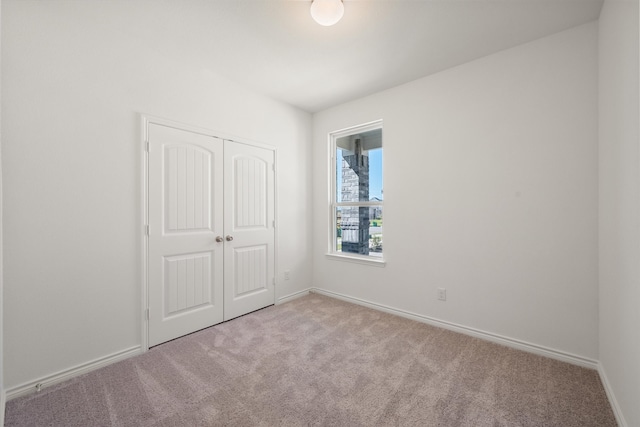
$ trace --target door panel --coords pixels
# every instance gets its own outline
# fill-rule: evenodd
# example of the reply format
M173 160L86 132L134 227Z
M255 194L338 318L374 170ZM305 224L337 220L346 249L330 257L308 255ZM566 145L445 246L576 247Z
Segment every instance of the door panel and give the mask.
M225 241L226 250L224 275L225 321L274 303L274 208L274 151L229 141L225 141L225 235L233 239Z
M242 229L256 228L267 229L267 187L268 183L267 176L267 162L263 159L239 155L233 158L234 178L233 182L234 188L234 231Z
M165 191L165 233L199 230L206 230L211 231L211 187L210 178L213 161L211 152L192 146L185 146L169 145L164 147L165 167L166 174Z
M164 308L165 318L202 308L213 303L213 295L209 283L211 283L211 271L216 267L212 265L212 252L204 252L203 253L187 254L176 256L164 257Z
M258 245L258 246L234 248L235 280L233 291L234 298L246 296L258 292L268 290L268 273L267 269L268 259L268 249L267 245Z
M223 321L223 279L224 243L215 241L216 236L223 236L223 141L213 137L165 126L149 124L149 187L148 191L149 233L149 345L152 346Z

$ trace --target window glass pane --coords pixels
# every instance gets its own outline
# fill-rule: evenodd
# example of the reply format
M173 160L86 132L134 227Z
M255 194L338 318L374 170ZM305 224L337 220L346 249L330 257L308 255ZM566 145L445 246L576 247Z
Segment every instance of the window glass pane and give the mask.
M383 175L382 160L382 129L371 131L338 139L336 145L336 202L383 201L382 179Z
M335 244L336 252L347 254L351 254L366 255L374 257L382 257L383 235L383 206L358 206L356 207L337 207L335 215L336 219L336 240Z

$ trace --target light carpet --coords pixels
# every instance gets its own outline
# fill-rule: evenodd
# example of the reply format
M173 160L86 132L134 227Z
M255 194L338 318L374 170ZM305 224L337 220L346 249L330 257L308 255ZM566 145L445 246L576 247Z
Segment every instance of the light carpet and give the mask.
M145 353L7 403L5 426L439 426L616 426L615 419L596 371L542 357L317 294L311 294L284 304L267 308L158 346Z

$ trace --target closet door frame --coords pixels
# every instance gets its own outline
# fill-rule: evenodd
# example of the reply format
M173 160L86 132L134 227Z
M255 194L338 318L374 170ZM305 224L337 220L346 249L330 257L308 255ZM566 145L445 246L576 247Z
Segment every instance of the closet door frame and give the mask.
M279 232L278 213L278 151L276 147L232 135L155 116L139 113L141 128L140 148L141 156L141 215L141 224L139 232L142 239L141 252L141 290L140 294L141 298L140 316L141 322L141 351L146 352L149 348L148 332L149 328L149 282L148 267L149 241L148 237L149 213L148 199L149 195L149 167L148 156L149 124L161 125L198 133L224 140L248 145L273 151L274 155L274 216L275 220L274 235L274 272L275 278L274 305L278 299L278 279L279 275L278 264L278 236Z

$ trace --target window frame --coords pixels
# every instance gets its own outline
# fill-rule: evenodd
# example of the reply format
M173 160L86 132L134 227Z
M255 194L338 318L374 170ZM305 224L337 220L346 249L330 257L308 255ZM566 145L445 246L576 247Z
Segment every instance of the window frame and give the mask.
M329 185L329 198L328 202L329 216L328 251L326 257L330 259L384 267L386 263L384 249L381 257L375 257L350 253L338 252L336 247L337 237L337 217L336 212L339 207L380 207L384 210L384 200L377 202L368 201L348 202L338 202L337 185L337 170L336 161L337 140L344 137L356 134L377 130L383 131L383 122L382 119L370 122L335 131L329 133L328 137ZM381 147L384 148L384 136ZM384 182L384 172L383 174L383 184ZM384 149L382 157L384 158Z

